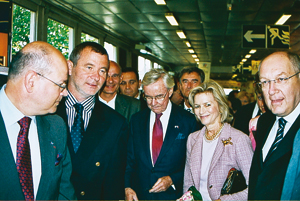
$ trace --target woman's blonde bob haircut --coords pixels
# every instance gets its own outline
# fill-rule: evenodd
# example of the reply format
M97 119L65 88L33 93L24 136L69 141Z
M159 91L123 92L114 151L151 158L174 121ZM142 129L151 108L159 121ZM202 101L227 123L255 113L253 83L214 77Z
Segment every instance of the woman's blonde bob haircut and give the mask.
M221 123L228 122L226 123L230 123L232 121L233 117L230 113L228 104L227 97L222 87L216 82L212 80L205 82L191 90L189 96L189 101L194 111L195 108L194 103L194 99L197 94L206 93L211 93L217 102L219 106L219 111L221 115ZM195 115L198 121L199 121L197 115Z

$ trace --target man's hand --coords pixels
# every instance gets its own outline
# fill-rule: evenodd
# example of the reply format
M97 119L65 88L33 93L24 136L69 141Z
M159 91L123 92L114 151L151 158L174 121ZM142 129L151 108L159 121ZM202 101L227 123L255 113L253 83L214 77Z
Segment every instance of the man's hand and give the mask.
M173 184L173 182L170 176L165 176L160 178L159 178L152 188L152 189L149 190L149 193L157 193L165 191Z
M125 188L125 200L131 201L136 200L134 201L138 201L137 195L136 194L134 190L130 188Z

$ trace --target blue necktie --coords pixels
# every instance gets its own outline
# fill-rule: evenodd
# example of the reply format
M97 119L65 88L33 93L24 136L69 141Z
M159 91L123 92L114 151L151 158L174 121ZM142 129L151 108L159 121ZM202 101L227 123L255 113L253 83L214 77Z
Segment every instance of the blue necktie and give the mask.
M276 137L269 151L265 160L266 161L277 148L280 142L282 141L284 132L284 128L287 122L284 118L280 118L279 121L279 126L277 132Z
M77 113L75 117L73 125L71 131L71 137L73 145L74 151L76 153L80 145L84 131L83 111L83 105L79 103L74 104L74 106Z

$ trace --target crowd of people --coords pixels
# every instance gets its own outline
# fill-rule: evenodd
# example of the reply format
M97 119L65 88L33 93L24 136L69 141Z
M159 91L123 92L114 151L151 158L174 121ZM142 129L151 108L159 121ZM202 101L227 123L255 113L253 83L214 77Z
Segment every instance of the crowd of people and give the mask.
M275 52L262 59L255 80L256 101L252 103L247 93L234 91L228 96L217 82L205 79L204 71L196 67L185 67L174 77L162 69L150 69L140 81L137 70L131 67L121 67L118 63L109 60L109 56L103 46L94 42L84 42L75 47L67 61L57 49L45 42L37 41L28 44L14 56L9 69L7 81L0 90L0 144L2 146L0 158L3 162L1 166L0 200L177 200L193 186L201 195L203 200L300 200L300 194L300 128L300 60L298 55L290 52ZM238 189L226 191L223 186L228 183L230 172L237 172L244 180L244 184Z

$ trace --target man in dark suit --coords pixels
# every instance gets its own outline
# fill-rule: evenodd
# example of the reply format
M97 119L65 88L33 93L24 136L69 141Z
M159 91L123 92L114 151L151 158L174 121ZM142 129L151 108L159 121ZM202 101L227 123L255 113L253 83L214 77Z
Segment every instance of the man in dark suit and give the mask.
M259 66L260 85L261 85L266 104L272 113L265 112L258 120L256 138L256 147L250 171L249 184L249 192L248 196L249 200L280 200L284 181L287 169L292 153L294 137L300 127L300 77L299 73L300 69L300 60L298 55L288 52L275 52L265 58Z
M126 118L129 123L131 116L137 112L141 109L140 103L137 99L122 94L118 94L119 87L121 82L122 82L122 70L120 66L115 62L114 61L110 61L109 68L105 85L99 93L99 100L105 104L106 104Z
M0 92L0 144L1 148L0 159L2 161L0 167L0 200L72 200L76 199L73 186L70 181L70 176L72 170L70 156L67 146L66 126L62 119L56 115L46 115L49 113L54 113L62 97L67 95L66 89L67 75L67 64L63 55L53 47L47 43L43 42L34 42L25 46L14 58L9 69L7 84L3 86Z
M68 95L60 104L57 112L67 123L69 127L68 132L68 145L70 152L73 168L71 179L78 199L83 200L105 200L116 199L114 200L124 199L124 178L126 162L126 149L128 134L128 125L125 118L118 113L99 101L95 95L103 85L106 79L109 62L106 50L99 44L92 42L86 42L77 45L71 54L68 63L69 70Z
M132 116L130 124L131 131L129 139L127 155L127 163L125 179L125 192L127 200L174 200L178 198L182 195L183 187L183 178L186 154L186 142L189 134L199 129L199 125L194 116L180 107L172 103L169 99L173 92L174 80L168 73L160 69L153 69L145 74L142 83L145 96L149 108L141 111Z
M120 93L137 99L139 100L141 105L141 109L147 108L147 104L143 97L143 95L141 91L139 89L141 85L141 80L139 79L139 75L137 70L131 67L127 67L123 69L122 70L122 80L120 84Z
M204 71L197 67L184 67L181 71L178 77L179 77L179 87L184 99L184 109L192 113L193 113L192 108L192 107L189 103L188 97L189 95L190 90L203 83L205 79L205 76Z

